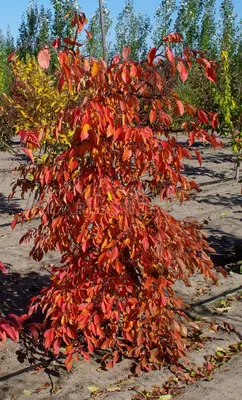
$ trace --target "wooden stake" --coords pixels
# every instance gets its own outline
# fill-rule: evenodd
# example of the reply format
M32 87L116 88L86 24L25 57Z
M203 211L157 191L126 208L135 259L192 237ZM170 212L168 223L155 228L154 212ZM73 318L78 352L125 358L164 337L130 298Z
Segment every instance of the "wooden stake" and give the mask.
M102 33L102 40L103 54L103 58L106 63L107 63L107 54L106 37L105 33L104 22L103 9L102 0L99 0L100 17L100 21Z

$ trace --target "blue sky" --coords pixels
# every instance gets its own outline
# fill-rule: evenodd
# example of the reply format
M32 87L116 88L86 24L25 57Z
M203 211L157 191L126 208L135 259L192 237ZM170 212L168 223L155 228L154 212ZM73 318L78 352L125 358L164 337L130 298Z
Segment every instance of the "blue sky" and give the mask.
M29 5L29 0L0 0L0 27L5 33L8 24L15 39L18 34L18 28L21 22L21 17L27 8L28 3ZM137 10L148 14L152 17L154 14L155 8L160 4L160 0L134 0L134 5ZM98 6L98 0L79 0L79 3L86 14L88 19L93 14L95 10ZM126 0L107 0L107 4L111 12L111 14L115 19L121 10ZM242 0L234 0L234 5L235 11L238 15L239 18L242 18ZM46 7L50 7L50 0L38 0L38 4ZM221 0L217 0L217 6L219 7Z

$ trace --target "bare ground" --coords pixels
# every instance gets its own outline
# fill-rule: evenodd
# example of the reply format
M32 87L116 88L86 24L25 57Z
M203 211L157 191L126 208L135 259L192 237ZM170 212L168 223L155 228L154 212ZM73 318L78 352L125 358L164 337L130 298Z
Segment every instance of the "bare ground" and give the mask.
M229 146L214 152L210 147L200 147L204 161L202 167L198 166L196 160L188 161L185 170L186 174L198 181L201 191L192 195L192 200L181 205L172 203L161 204L179 219L189 216L204 223L204 229L210 242L218 251L214 257L215 266L224 265L229 273L227 280L220 275L219 285L210 285L201 275L197 274L191 279L192 285L186 288L182 283L177 283L177 291L191 307L189 312L195 320L212 321L215 325L224 321L234 325L237 329L242 331L242 275L236 262L242 259L242 207L241 184L233 180L233 157ZM155 386L161 387L172 374L168 368L135 377L130 373L130 360L124 360L108 371L102 370L99 363L94 360L89 364L82 361L75 364L72 373L67 373L62 367L52 364L49 368L32 369L26 355L26 350L22 345L9 342L0 350L0 399L7 400L38 399L85 400L90 398L110 400L131 400L138 391L151 390ZM25 312L29 299L36 294L49 280L44 267L46 263L58 260L57 254L51 254L39 264L28 258L29 249L25 245L19 246L18 242L25 229L17 226L13 232L10 226L13 214L26 207L29 201L17 197L10 202L6 201L10 190L10 185L14 178L11 171L22 159L21 155L13 156L1 152L0 165L0 245L1 253L0 260L7 266L8 272L6 278L1 275L0 312L6 314L10 312L21 313ZM242 391L242 357L238 355L233 357L229 363L217 369L211 381L202 380L185 387L177 398L189 400L211 400L240 398ZM221 330L216 333L212 332L208 324L204 336L204 346L193 350L188 355L189 361L197 365L202 365L206 354L213 354L219 348L225 348L240 341L236 333L229 334ZM159 205L159 197L154 200Z

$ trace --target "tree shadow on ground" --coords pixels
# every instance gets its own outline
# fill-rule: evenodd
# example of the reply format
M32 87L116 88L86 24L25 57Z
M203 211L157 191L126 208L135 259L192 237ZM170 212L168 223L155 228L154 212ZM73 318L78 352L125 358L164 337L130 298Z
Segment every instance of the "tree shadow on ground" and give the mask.
M19 206L19 201L22 199L17 199L15 198L14 200L12 199L9 201L6 196L4 196L1 192L0 195L0 214L8 214L10 215L18 213L24 210Z
M41 275L35 272L30 272L24 275L21 275L15 272L10 272L5 275L0 272L0 315L5 315L12 313L19 315L26 313L28 305L32 297L38 295L41 289L49 284L49 275ZM5 263L7 269L11 269L11 266Z
M195 179L199 176L207 176L213 178L217 178L218 180L217 184L218 183L224 181L224 180L226 176L226 172L215 172L212 168L210 169L206 167L200 166L193 166L185 164L184 167L184 171L186 176L189 177L193 177L193 179Z
M208 235L207 240L212 248L216 249L216 253L209 254L211 258L215 265L216 266L222 266L224 267L229 264L234 264L241 260L242 260L242 240L234 235L225 233L218 229L207 227L206 230L206 234Z
M232 208L235 206L241 206L242 208L242 201L241 194L235 195L230 194L232 193L225 193L222 195L218 194L220 193L214 194L207 194L205 198L205 196L199 198L199 192L196 197L196 201L201 204L202 203L208 204L216 206L218 205L230 208ZM242 214L242 210L241 208L241 212Z

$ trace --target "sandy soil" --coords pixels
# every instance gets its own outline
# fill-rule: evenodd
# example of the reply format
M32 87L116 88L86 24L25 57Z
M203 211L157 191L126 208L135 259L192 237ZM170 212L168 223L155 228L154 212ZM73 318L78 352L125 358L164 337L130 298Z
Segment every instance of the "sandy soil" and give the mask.
M199 273L193 277L191 287L184 287L182 283L177 283L177 291L191 307L190 312L194 319L206 319L215 323L225 321L234 325L237 329L242 331L242 303L239 296L242 291L242 276L236 262L242 259L242 207L241 184L233 180L233 159L229 146L215 152L210 147L200 147L204 161L203 166L199 167L195 159L186 164L186 174L198 181L201 191L192 195L192 200L181 205L168 203L162 205L178 218L190 216L204 223L204 228L210 242L218 251L214 257L215 266L224 265L230 273L227 279L220 276L219 284L210 286ZM92 398L98 399L131 400L135 394L145 389L150 390L155 386L161 386L172 375L168 368L135 377L130 374L130 360L124 360L109 371L103 371L94 359L91 363L77 362L70 374L58 365L52 365L48 368L37 371L29 368L30 364L25 354L26 350L23 346L9 342L0 351L0 399L7 400L38 399L84 400ZM10 226L12 219L12 214L27 206L29 200L16 197L8 204L7 197L11 189L10 185L14 178L10 171L24 159L20 154L16 156L1 153L0 162L0 238L1 260L7 266L8 272L7 277L0 276L0 312L4 314L11 312L19 313L26 312L28 301L49 279L44 268L45 264L59 259L56 254L51 254L40 263L36 263L28 257L29 249L23 245L19 246L18 242L25 229L17 226L12 233ZM216 370L212 381L199 381L186 387L176 398L190 400L211 400L240 398L242 391L242 356L234 356L229 363ZM212 354L220 347L224 348L240 340L235 333L228 334L222 331L214 333L208 330L204 336L204 347L189 353L189 360L197 365L203 365L205 354ZM160 205L158 197L154 201ZM221 310L226 302L226 310Z

